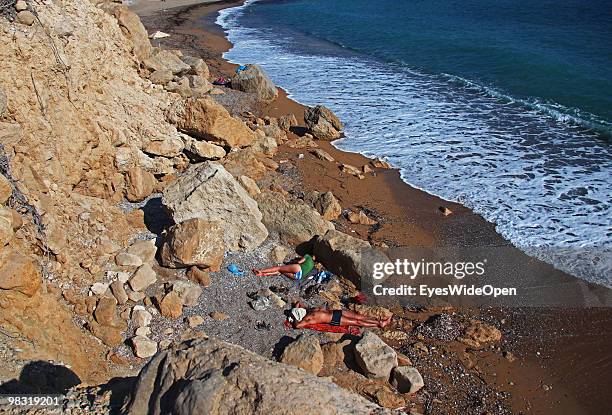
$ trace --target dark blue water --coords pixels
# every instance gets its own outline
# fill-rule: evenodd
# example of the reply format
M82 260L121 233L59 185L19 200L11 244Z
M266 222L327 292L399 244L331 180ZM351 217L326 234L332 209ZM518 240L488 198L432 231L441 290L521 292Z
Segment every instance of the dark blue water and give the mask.
M583 118L609 131L612 109L612 2L608 0L463 1L441 0L424 1L392 0L370 1L336 0L332 2L319 0L263 1L257 13L245 18L246 23L308 34L388 61L402 63L426 73L453 75L494 88L513 97L550 105L554 108Z
M612 88L612 1L426 1L300 0L270 1L262 0L222 12L219 21L235 46L225 57L239 63L260 63L276 83L288 90L292 98L309 105L322 103L332 108L346 123L346 138L335 144L342 149L384 157L401 169L403 179L415 187L468 206L497 225L497 230L519 248L578 276L612 287Z

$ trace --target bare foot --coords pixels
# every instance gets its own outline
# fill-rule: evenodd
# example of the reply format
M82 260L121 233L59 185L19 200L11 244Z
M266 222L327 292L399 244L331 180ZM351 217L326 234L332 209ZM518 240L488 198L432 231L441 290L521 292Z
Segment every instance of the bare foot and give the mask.
M391 321L392 317L393 316L391 316L381 322L380 321L379 327L382 328L386 327Z

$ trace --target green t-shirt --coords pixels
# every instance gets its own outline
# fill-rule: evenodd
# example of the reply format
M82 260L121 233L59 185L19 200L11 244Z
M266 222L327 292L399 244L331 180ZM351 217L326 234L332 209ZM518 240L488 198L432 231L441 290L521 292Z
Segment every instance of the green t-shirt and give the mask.
M311 256L307 254L305 255L304 256L304 261L300 265L302 271L302 275L304 276L308 275L314 267L315 265L313 260Z

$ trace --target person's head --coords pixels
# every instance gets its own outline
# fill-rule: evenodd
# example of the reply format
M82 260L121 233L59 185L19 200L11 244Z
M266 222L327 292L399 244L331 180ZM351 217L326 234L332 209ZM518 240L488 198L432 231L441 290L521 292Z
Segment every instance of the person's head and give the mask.
M312 261L316 261L316 256L315 255L311 255L311 258L314 260Z

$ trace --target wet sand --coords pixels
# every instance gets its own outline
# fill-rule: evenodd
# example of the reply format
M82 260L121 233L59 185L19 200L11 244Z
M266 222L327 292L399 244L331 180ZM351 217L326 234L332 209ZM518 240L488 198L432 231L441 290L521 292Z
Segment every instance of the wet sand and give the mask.
M369 175L363 180L342 173L337 164L319 160L306 149L293 149L283 146L275 159L290 159L298 168L305 190L332 191L345 209L365 209L380 222L380 226L372 227L351 224L341 219L337 227L344 232L351 233L377 244L383 244L403 250L413 247L478 247L486 250L490 247L504 247L494 251L499 266L488 277L487 282L507 282L523 287L523 294L543 303L564 299L560 304L573 305L573 308L505 308L485 311L504 321L504 345L520 357L520 362L510 364L496 354L483 358L482 376L489 383L497 385L498 389L511 392L512 411L547 414L599 414L605 408L612 408L612 398L607 391L612 380L611 328L610 290L577 279L522 253L498 235L493 225L463 206L445 201L405 184L400 178L397 170L375 169L376 176ZM213 75L231 75L236 67L220 57L231 45L214 22L218 10L240 4L242 2L219 2L208 5L167 10L142 20L150 31L161 30L173 36L160 42L163 46L178 48L203 57L207 62ZM303 119L304 106L290 100L282 90L279 98L266 109L265 113L274 117L294 112L298 121ZM320 148L328 152L338 161L359 167L370 161L361 155L339 151L329 143L317 141ZM449 207L454 213L445 217L440 213L439 206ZM609 306L597 308L583 308L584 304Z

